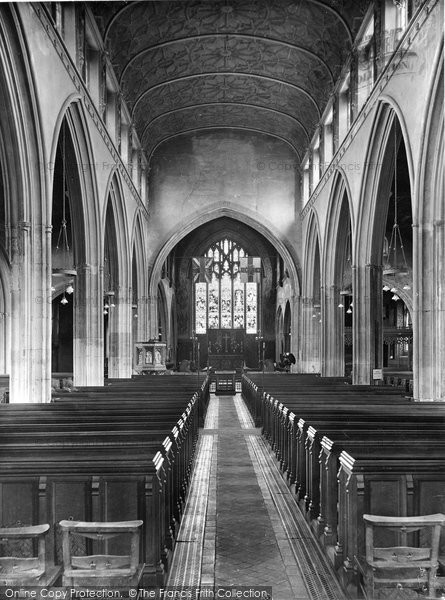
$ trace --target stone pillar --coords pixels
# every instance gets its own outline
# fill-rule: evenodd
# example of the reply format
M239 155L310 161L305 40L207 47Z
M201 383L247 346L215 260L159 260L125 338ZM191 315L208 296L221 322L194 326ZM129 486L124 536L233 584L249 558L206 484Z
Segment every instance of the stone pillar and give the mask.
M353 267L354 310L353 329L353 384L364 385L372 383L372 372L374 368L383 368L383 332L382 309L382 267L378 265L369 265Z
M426 223L421 226L414 226L414 243L416 259L414 263L413 286L414 307L413 312L413 362L414 398L421 400L445 400L445 288L444 284L445 270L443 258L445 250L444 231L444 221L436 221L432 223Z
M293 294L290 299L291 307L291 320L290 343L290 350L294 355L297 360L296 365L292 365L291 372L301 372L301 366L298 358L300 354L300 349L302 341L302 333L301 296Z
M12 253L11 278L11 338L12 342L10 384L10 403L45 403L51 400L50 386L51 382L51 252L51 227L39 225L32 227L30 222L23 222L11 228Z
M148 325L149 339L158 339L158 327L157 304L157 295L152 296L148 296L149 306L149 321Z
M320 358L320 348L321 344L320 335L321 326L320 322L321 314L321 306L314 306L314 300L311 296L310 298L304 298L302 302L302 334L301 338L302 346L302 351L301 372L306 373L318 373L321 371Z
M323 377L344 375L344 310L338 307L339 303L344 301L343 297L339 295L339 289L335 284L322 289L323 307L322 345L321 374Z
M132 374L132 302L130 289L126 286L118 286L117 293L115 297L115 307L109 313L109 341L108 378L130 378Z
M73 382L75 386L103 385L104 379L104 343L103 320L103 299L102 279L98 265L91 266L85 264L77 267L77 276L74 283L73 365Z

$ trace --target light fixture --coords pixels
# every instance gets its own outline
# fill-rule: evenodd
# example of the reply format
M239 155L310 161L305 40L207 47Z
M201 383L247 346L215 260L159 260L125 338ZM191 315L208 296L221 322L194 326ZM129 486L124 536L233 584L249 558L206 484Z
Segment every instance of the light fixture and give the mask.
M64 305L68 304L68 301L65 296L65 293L64 293L62 298L60 302L63 306Z
M112 301L110 304L110 308L114 308L115 306L115 305Z
M76 276L77 272L72 263L72 253L69 244L67 226L67 201L70 197L67 183L66 168L66 126L64 121L62 127L61 157L62 167L62 215L59 233L55 250L54 262L56 267L52 269L52 275L56 277L66 278Z
M108 310L104 309L103 313L104 315L108 315Z
M389 290L393 293L396 293L397 292L397 288L395 287L393 287Z
M383 267L383 274L385 275L408 274L409 272L404 249L403 241L398 220L398 202L397 169L397 124L395 121L394 126L394 221L388 247L388 252L386 258L386 262ZM402 261L399 263L398 248L400 250Z
M338 304L338 308L344 308L344 306L341 302Z
M353 302L351 302L350 305L351 309L353 306Z
M392 300L396 301L400 299L398 295L396 294L395 294L392 296Z
M411 288L412 287L407 284L406 283L403 287L404 290L410 290Z
M51 292L54 292L56 290L55 286L52 285L51 288Z
M390 291L390 287L388 285L384 285L383 287L383 291L388 292L386 291Z
M352 314L352 309L349 307L347 311L345 311L349 314Z
M71 283L67 286L66 291L66 293L71 295L72 293L73 295L74 289Z

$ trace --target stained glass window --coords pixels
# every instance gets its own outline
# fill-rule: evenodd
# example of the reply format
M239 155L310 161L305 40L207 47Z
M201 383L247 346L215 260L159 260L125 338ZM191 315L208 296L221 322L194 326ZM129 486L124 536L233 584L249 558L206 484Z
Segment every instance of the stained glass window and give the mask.
M206 332L207 320L207 285L204 283L195 283L195 321L196 323L195 328L196 332L201 334Z
M257 283L246 283L246 333L257 333Z
M258 329L258 283L254 282L245 283L241 282L240 265L240 259L247 259L248 253L237 243L227 237L217 242L213 243L203 256L212 260L211 279L209 283L195 283L195 333L206 333L207 329L229 329L233 328L246 329L246 333L255 334Z

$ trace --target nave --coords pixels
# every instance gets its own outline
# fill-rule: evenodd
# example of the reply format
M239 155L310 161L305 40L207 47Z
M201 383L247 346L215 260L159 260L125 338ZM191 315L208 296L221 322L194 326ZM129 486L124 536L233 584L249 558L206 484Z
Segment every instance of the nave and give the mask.
M291 490L284 482L270 448L261 436L240 394L233 396L216 396L212 394L204 427L200 433L190 491L178 537L167 587L176 588L212 589L216 592L225 588L255 588L269 592L274 600L342 600L346 597L325 557L318 551L313 534L298 508Z

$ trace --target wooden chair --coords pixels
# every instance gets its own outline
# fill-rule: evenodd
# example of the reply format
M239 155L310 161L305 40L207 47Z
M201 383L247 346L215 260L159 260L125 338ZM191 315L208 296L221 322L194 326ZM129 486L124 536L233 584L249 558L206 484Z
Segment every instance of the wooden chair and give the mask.
M139 562L140 548L140 537L143 521L139 520L116 522L87 522L64 520L59 523L62 533L63 575L63 586L112 585L116 587L130 587L138 585L145 565ZM130 535L130 543L129 554L124 555L100 554L93 554L78 556L72 555L72 542L75 535L88 540L95 540L104 544L106 549L109 540L125 534Z
M365 593L368 600L378 598L416 598L416 589L424 597L434 598L437 585L436 575L439 563L438 559L441 528L445 523L445 515L438 513L433 515L408 517L389 517L364 514L364 518L366 530L366 558L364 567L365 585ZM388 547L376 547L375 542L378 528L382 528L386 534L390 531L395 532L396 538L401 545ZM408 535L417 533L422 539L423 547L407 545Z
M52 564L48 564L46 560L46 536L50 528L48 524L43 525L0 528L0 543L2 547L2 554L7 554L0 557L0 585L27 586L52 586L60 574L62 568ZM37 542L37 556L23 556L27 554L33 554Z

